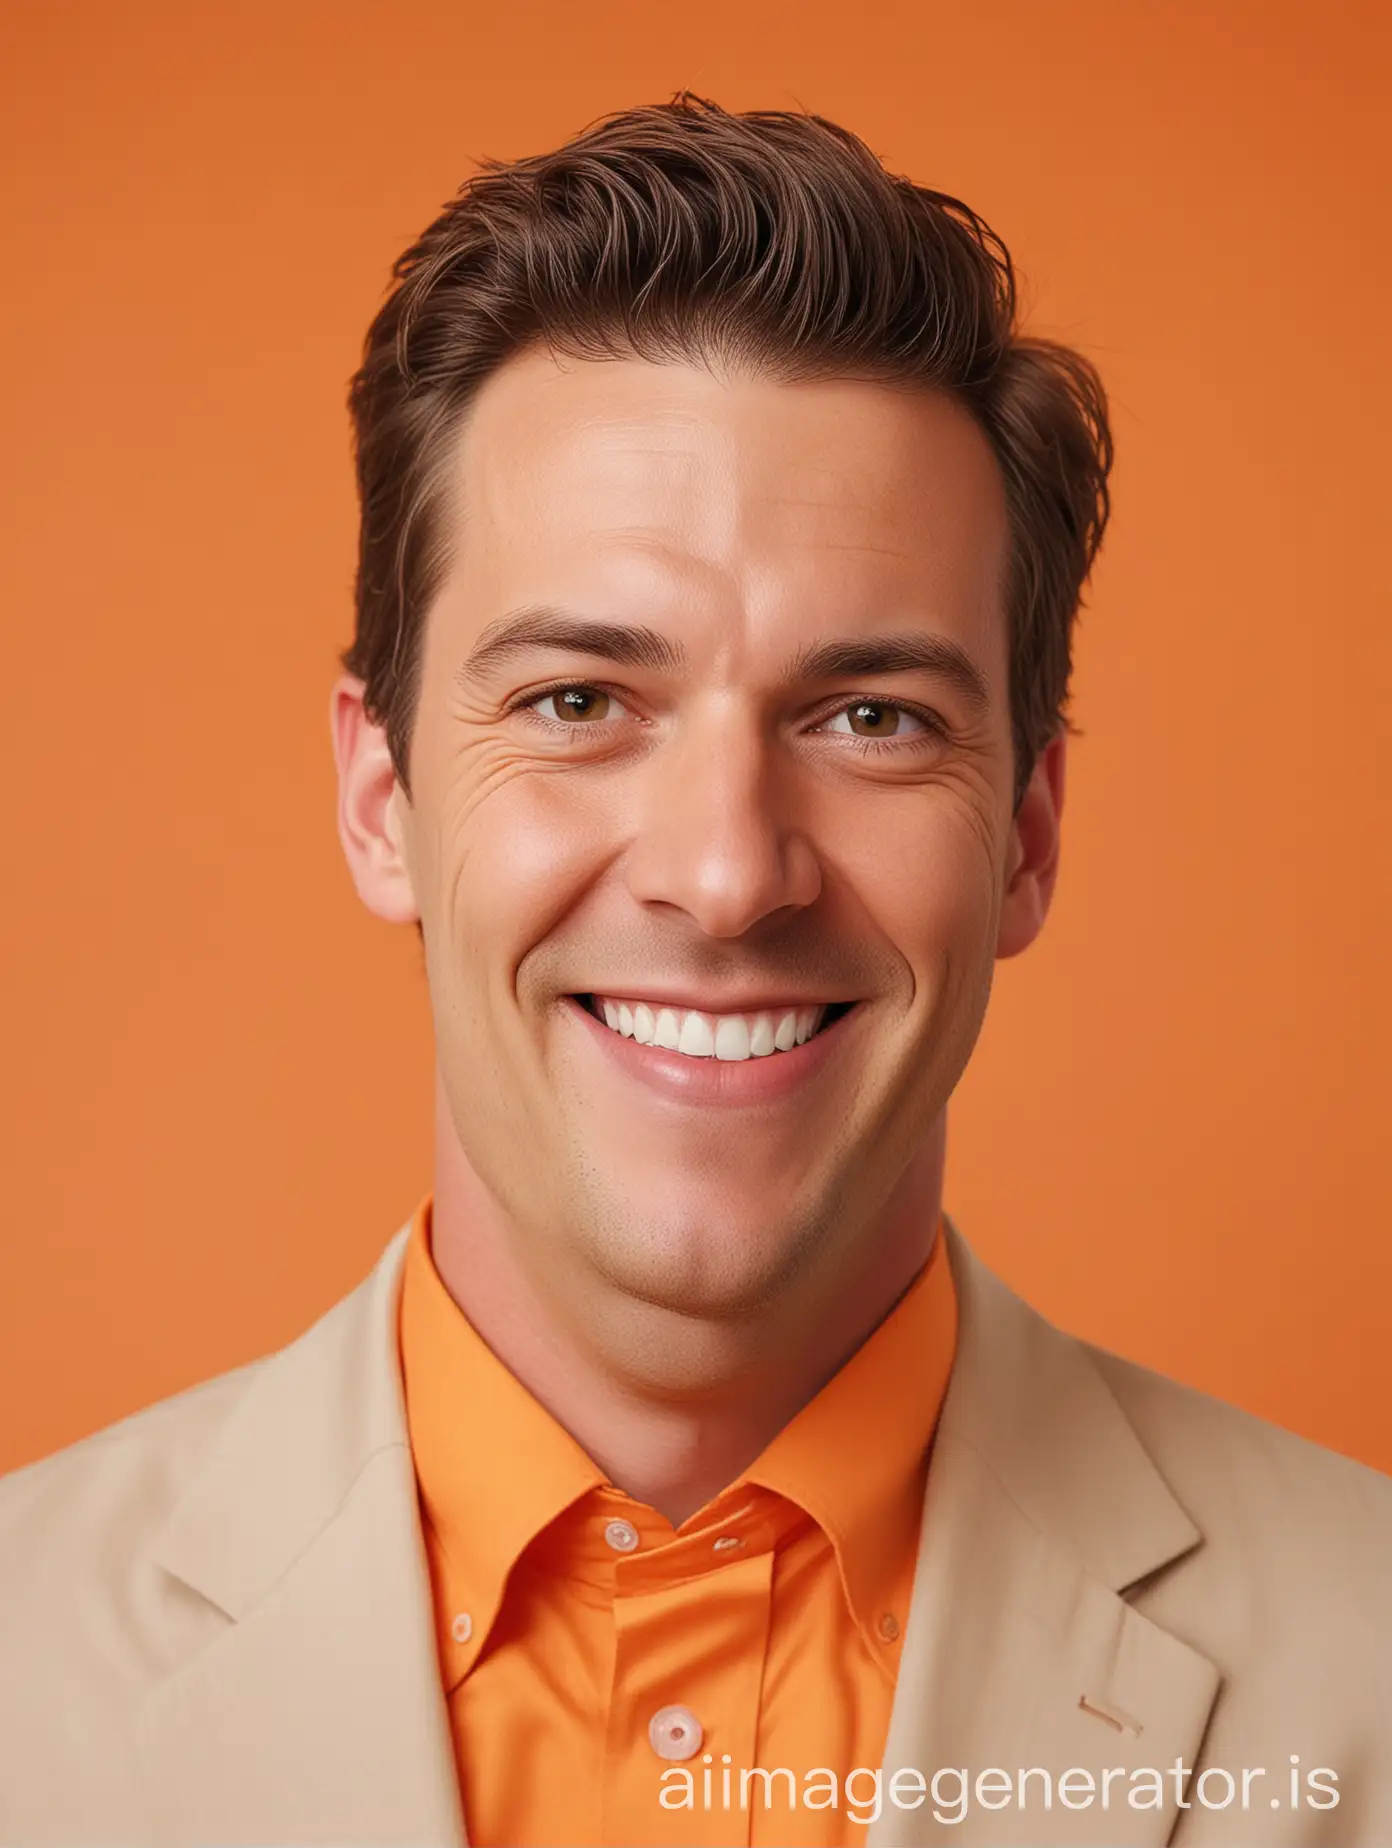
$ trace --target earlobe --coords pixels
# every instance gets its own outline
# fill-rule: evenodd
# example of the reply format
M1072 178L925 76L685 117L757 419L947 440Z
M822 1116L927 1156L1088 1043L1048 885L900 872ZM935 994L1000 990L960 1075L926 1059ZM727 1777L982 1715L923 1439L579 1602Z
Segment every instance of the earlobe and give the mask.
M1040 753L1018 810L1011 823L996 952L997 959L1009 958L1030 946L1042 928L1049 909L1058 872L1061 816L1065 784L1066 734L1060 731Z
M401 822L404 802L383 727L367 716L363 682L345 674L335 684L331 700L331 728L338 779L337 817L340 840L357 892L368 909L388 922L411 923L420 919L408 863L406 832Z

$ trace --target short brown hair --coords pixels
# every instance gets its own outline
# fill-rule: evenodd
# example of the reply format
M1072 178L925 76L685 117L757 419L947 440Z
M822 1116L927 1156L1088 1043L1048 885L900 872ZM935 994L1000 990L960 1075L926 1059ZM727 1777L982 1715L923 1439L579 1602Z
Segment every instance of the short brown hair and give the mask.
M384 725L397 773L409 793L407 770L424 617L448 567L444 474L463 413L483 381L511 356L538 341L571 356L738 361L780 377L854 376L939 388L969 407L989 439L1002 472L1012 534L1007 599L1016 804L1038 753L1066 719L1073 622L1108 517L1112 448L1104 390L1092 363L1067 347L1018 333L1016 284L1008 251L986 222L959 200L891 175L858 137L819 116L789 112L732 113L684 92L669 103L614 114L547 155L484 165L393 267L394 285L370 328L351 392L361 513L355 636L342 664L365 682L368 715Z

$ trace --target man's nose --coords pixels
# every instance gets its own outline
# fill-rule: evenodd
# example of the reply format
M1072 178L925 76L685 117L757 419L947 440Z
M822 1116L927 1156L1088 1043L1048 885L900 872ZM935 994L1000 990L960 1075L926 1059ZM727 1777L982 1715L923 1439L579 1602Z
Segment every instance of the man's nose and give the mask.
M794 767L779 760L776 749L751 720L739 721L728 715L666 741L645 765L641 824L627 856L629 890L642 902L679 906L709 937L738 937L774 911L813 904L822 889L819 860L798 814Z

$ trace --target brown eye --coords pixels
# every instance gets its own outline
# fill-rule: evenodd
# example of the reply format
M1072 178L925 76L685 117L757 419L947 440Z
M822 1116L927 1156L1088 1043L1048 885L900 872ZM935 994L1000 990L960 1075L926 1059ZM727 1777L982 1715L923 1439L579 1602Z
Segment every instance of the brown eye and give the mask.
M921 720L893 702L872 700L859 700L833 715L827 729L842 730L836 721L844 718L847 722L845 729L856 735L869 738L883 738L926 729Z
M553 717L563 723L578 723L591 722L604 719L617 704L610 696L599 689L583 685L576 685L553 691L535 702L537 711L544 717ZM553 713L547 714L544 709L549 703L553 708Z

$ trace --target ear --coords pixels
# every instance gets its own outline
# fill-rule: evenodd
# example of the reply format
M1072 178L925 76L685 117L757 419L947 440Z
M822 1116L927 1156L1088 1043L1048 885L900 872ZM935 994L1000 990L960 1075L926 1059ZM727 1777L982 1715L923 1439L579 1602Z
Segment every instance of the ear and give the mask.
M338 776L337 822L341 843L357 892L368 909L388 922L411 923L420 919L404 847L403 813L410 805L395 773L383 727L368 718L364 704L364 683L346 674L335 683L331 700L331 729Z
M1060 840L1060 823L1064 796L1067 735L1061 730L1040 753L1011 826L996 955L1000 960L1020 953L1036 939L1046 918L1057 877Z

